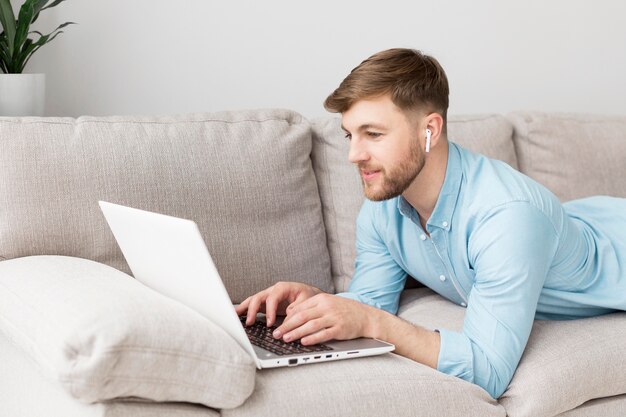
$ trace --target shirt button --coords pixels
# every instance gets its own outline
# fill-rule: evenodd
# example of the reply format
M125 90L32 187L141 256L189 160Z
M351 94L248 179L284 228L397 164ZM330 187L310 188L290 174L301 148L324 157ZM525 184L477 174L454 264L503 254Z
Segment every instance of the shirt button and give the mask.
M444 275L440 275L439 278L442 282L446 280L446 277Z
M467 305L464 301L463 303L462 301L461 306L466 307Z
M421 234L420 237L421 240L424 241L426 240L426 236L425 234Z
M448 226L448 222L447 221L443 221L442 224L443 227L447 227Z

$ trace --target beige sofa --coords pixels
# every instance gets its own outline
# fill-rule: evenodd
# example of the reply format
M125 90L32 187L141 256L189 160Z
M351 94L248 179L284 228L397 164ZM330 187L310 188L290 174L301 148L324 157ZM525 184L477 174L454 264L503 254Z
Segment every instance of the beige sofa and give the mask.
M196 220L234 303L279 280L300 280L335 293L346 289L353 271L355 218L363 199L359 177L347 160L348 145L339 128L339 119L331 117L310 121L286 109L157 117L0 118L0 404L1 416L415 416L626 416L626 313L568 322L537 321L519 367L507 391L496 401L478 386L444 374L394 354L331 363L258 371L241 347L214 324L184 306L146 288L128 276L130 272L97 206L100 199ZM533 113L451 117L448 138L464 146L504 161L546 185L563 200L605 193L626 198L626 117ZM464 310L422 286L404 291L399 316L428 328L462 329Z

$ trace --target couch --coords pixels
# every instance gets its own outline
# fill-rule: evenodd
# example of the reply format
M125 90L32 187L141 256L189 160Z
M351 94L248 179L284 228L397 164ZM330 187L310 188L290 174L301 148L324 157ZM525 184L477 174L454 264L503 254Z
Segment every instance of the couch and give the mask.
M499 399L492 399L483 388L393 354L336 362L257 371L245 351L220 328L192 310L138 283L133 277L96 203L99 199L195 220L234 303L276 282L294 280L312 284L328 292L346 291L355 265L355 219L363 199L359 175L347 161L348 143L343 137L337 116L309 120L292 111L275 109L152 117L0 118L0 416L198 416L454 416L569 417L626 415L626 312L575 321L536 321L528 344L510 386ZM447 126L450 141L501 160L547 186L563 201L596 194L626 197L626 117L516 111L510 114L452 116ZM462 329L465 310L417 283L404 289L398 316L428 328Z

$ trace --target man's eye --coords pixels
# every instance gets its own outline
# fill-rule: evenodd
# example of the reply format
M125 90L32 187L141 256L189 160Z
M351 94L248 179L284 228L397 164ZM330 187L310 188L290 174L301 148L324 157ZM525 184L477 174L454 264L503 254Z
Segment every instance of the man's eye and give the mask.
M368 130L367 134L369 137L376 138L381 136L383 134L375 132L369 132Z
M347 133L345 136L345 137L347 140L351 140L351 136L352 138L351 134Z

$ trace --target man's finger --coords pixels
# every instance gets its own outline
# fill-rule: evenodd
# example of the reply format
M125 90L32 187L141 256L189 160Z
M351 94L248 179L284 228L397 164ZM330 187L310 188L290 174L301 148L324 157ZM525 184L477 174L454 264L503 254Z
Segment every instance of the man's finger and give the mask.
M248 297L238 305L236 306L235 307L236 312L238 315L242 315L246 310L249 303L249 301L251 297Z
M305 337L301 339L301 345L311 345L323 343L331 340L335 339L334 332L333 328L326 328L322 329L314 334Z
M306 296L296 298L296 300L286 309L288 310L287 315L288 316L295 314L299 312L307 310L317 306L317 300L318 302L317 295L307 299Z
M275 291L270 294L267 298L265 304L265 311L267 320L266 323L268 327L273 325L275 323L278 304L282 300L284 296L284 292L280 291Z
M299 311L298 313L292 314L286 317L282 324L272 333L275 338L281 338L292 330L301 326L310 320L318 318L319 316L318 312L313 309L309 309L307 310Z
M265 297L263 293L259 293L253 297L250 301L247 313L246 325L252 325L256 320L256 316L260 309L261 304L264 302Z
M318 332L324 328L322 319L313 319L315 320L310 320L295 329L284 334L283 339L285 342L289 342L294 341Z

